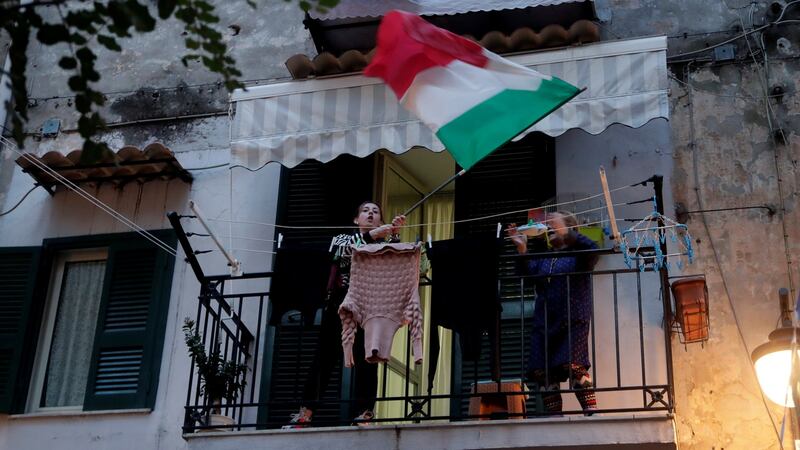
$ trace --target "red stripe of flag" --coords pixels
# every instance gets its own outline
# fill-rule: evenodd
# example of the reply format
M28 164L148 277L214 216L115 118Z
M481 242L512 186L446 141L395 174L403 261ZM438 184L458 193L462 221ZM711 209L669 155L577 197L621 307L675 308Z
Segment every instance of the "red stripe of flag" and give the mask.
M416 15L402 11L394 10L385 15L380 24L377 36L377 50L371 62L365 69L364 75L381 78L390 86L400 100L419 72L437 66L445 66L456 60L484 68L488 61L479 44L435 26Z

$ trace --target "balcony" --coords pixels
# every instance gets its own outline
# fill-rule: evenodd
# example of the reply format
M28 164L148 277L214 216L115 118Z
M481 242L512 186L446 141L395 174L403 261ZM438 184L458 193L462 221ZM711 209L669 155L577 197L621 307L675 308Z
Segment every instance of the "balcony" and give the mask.
M410 339L401 330L395 338L393 361L380 365L376 417L369 426L352 426L350 370L337 368L309 427L281 430L301 403L301 392L314 351L319 326L304 326L298 314L287 313L278 327L266 326L270 311L268 283L272 273L251 274L242 277L214 276L201 278L202 287L194 320L208 350L217 348L226 359L248 365L237 400L217 406L233 423L222 426L208 424L212 403L203 395L193 361L188 382L183 430L190 449L228 449L253 447L351 449L354 445L396 448L625 448L675 449L669 297L662 283L667 274L646 267L626 268L620 255L610 250L595 250L600 262L593 271L554 275L569 280L579 276L589 281L593 295L588 346L598 408L585 412L578 403L571 382L561 383L558 392L564 400L562 412L549 412L544 406L543 392L527 376L525 368L531 349L531 333L537 296L535 286L545 275L519 275L516 270L499 277L498 292L503 307L499 329L499 373L492 374L488 338L484 337L482 356L476 361L464 360L453 338L440 329L443 350L436 376L429 379L430 365L415 366L410 360ZM502 256L504 266L512 267L529 258L552 258L554 253ZM420 285L424 299L436 276Z

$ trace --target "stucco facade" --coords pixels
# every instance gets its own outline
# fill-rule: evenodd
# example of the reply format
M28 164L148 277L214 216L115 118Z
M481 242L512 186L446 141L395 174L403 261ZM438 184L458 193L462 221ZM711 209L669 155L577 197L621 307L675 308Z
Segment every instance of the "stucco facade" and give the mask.
M797 286L798 218L796 161L800 147L797 134L800 102L798 95L798 31L794 24L769 29L763 34L767 57L767 87L782 86L786 95L769 99L774 113L768 120L764 97L764 66L760 55L754 64L748 46L758 53L758 34L735 41L737 61L724 63L703 62L709 52L675 59L685 62L668 64L675 79L671 79L672 197L689 211L767 205L777 212L773 215L763 208L758 208L690 215L687 223L698 245L698 263L688 271L706 274L709 289L711 320L710 341L685 347L673 340L675 375L677 436L680 448L779 448L777 435L784 412L783 408L762 399L749 354L758 345L765 342L779 315L777 288ZM669 56L691 51L725 40L750 27L750 2L699 2L613 1L597 3L601 14L607 14L606 37L659 33L669 35ZM768 1L753 5L753 19L756 27L776 17L767 11ZM781 37L794 45L785 49L777 46ZM770 128L783 130L776 143ZM787 18L798 14L789 8Z

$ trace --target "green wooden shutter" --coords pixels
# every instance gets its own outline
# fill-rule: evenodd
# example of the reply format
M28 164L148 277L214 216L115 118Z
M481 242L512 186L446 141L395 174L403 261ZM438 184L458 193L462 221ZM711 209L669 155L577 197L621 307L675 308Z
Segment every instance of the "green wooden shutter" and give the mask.
M168 305L174 258L170 255L139 237L110 245L102 300L98 317L92 362L90 368L84 404L84 410L123 409L153 407L156 393L163 342L166 310Z
M16 247L12 248L0 248L0 413L7 413L11 412L24 345L26 334L28 327L34 287L39 266L40 249L36 247Z
M330 162L324 163L313 160L309 160L283 172L282 199L279 214L279 223L295 226L313 226L346 225L351 224L357 208L361 202L372 200L372 192L374 165L374 157L358 158L348 155L343 155ZM336 230L328 229L286 229L282 231L286 242L299 242L305 244L319 244L326 247L333 235L350 231L346 229Z
M325 164L316 161L308 160L291 169L285 169L282 173L280 203L278 214L278 223L295 226L340 225L350 224L360 203L372 199L374 157L358 158L348 155L343 155ZM296 413L300 405L295 399L301 396L304 382L316 352L316 337L319 332L319 324L303 328L298 324L288 320L274 331L271 341L264 346L264 366L259 401L286 404L285 408L276 406L259 408L258 421L282 424L289 419L289 413ZM340 399L342 381L341 364L337 363L328 386L320 394L323 398L323 406L314 412L315 422L341 419L346 413L338 403L326 403L325 400ZM327 248L334 235L351 231L347 229L283 229L284 245L299 243Z
M271 373L271 401L275 404L260 417L270 424L283 426L288 420L291 413L296 413L302 402L303 391L315 353L320 330L319 324L305 326L300 322L298 313L295 320L287 321L275 329L275 346L273 350ZM328 385L320 391L321 402L319 407L315 409L313 419L315 423L335 423L341 419L344 412L338 402L342 396L342 358L337 358Z
M518 143L510 143L481 161L456 181L455 196L455 218L459 220L536 207L556 194L556 172L553 139L535 132ZM501 318L500 353L501 379L519 378L523 372L530 350L530 316L532 305L533 289L532 282L525 285L525 330L520 325L520 284L506 279L500 294L504 310ZM454 360L453 391L468 394L473 381L491 380L490 365L490 348L487 336L483 336L480 361L461 361L459 357ZM496 233L497 222L522 224L527 222L527 214L523 212L514 216L507 216L497 219L456 224L455 236ZM516 263L510 259L501 260L499 270L501 276L517 274ZM451 400L451 410L467 414L469 399L465 397ZM506 240L504 253L511 254L516 253L513 244ZM528 403L529 410L535 409L535 400L532 396Z

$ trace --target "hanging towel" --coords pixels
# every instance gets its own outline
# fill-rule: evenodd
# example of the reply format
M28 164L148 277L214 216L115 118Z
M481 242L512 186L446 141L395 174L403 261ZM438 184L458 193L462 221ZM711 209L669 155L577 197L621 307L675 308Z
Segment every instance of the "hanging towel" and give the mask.
M319 248L300 246L278 248L275 260L273 275L270 288L270 300L272 304L272 310L269 323L274 326L279 325L282 317L287 311L296 310L301 312L304 322L308 325L313 324L317 309L323 306L327 295L328 285L331 274L331 258L326 248Z
M371 363L386 362L390 358L392 341L395 333L402 325L408 324L411 337L415 364L422 362L422 336L423 322L418 289L419 279L420 243L371 244L352 249L352 261L349 290L339 309L339 315L342 322L342 342L345 366L352 367L354 363L352 350L358 325L364 329L365 350L366 360Z
M502 309L497 294L497 282L499 263L499 255L503 241L493 236L476 236L439 241L426 251L431 261L432 273L431 322L434 331L437 325L458 332L464 360L477 360L480 356L482 334L488 333L490 341L492 379L498 379L500 362L499 337L499 322ZM438 333L434 332L431 337L431 341L429 377L431 384L436 371L439 348Z

